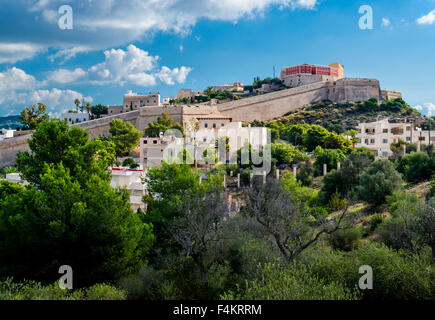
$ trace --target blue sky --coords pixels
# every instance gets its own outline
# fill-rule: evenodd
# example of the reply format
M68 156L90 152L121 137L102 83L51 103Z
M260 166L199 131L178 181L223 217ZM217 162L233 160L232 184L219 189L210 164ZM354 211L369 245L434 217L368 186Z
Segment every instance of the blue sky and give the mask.
M19 113L23 107L32 103L45 102L53 115L72 107L75 98L83 98L87 101L111 105L122 104L122 97L127 89L143 93L160 92L162 97L176 95L179 88L203 89L208 86L236 82L251 83L254 77L271 77L275 65L277 76L281 67L302 63L325 64L338 61L345 66L345 77L367 77L380 79L382 88L402 91L405 101L426 113L430 111L435 115L435 0L382 0L372 1L332 0L113 0L83 0L77 1L55 0L0 0L0 116ZM63 5L70 5L73 11L73 30L61 30L58 25L59 9ZM373 7L373 30L361 30L358 23L361 16L358 11L363 4Z

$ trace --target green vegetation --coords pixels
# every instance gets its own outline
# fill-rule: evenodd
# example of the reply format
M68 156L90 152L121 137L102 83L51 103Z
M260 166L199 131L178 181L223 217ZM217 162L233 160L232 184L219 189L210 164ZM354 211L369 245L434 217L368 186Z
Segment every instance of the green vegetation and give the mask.
M275 120L281 122L315 124L320 125L329 130L338 133L342 133L336 131L346 130L354 128L361 122L372 122L376 121L378 117L404 118L418 120L425 120L421 114L406 103L403 99L399 98L378 104L377 100L373 98L367 101L360 102L334 103L330 101L321 101L290 112L283 117Z
M173 124L174 120L170 118L168 114L166 113L162 113L162 115L157 118L157 121L155 121L149 124L145 129L145 136L150 137L159 137L161 132L163 134L168 130L172 129L177 130L183 134L184 136L184 131L183 126L177 123Z
M43 104L38 102L37 106L33 104L25 108L24 109L20 114L19 118L22 125L22 129L25 130L34 130L37 126L40 123L49 118L49 116L46 111L47 107Z
M89 110L89 105L86 105L86 107L88 111L90 110L91 113L98 118L100 118L102 114L103 115L108 114L108 106L99 104L92 106Z
M139 141L141 136L141 132L135 128L132 124L119 119L112 119L110 122L110 126L109 131L110 135L109 140L113 142L117 156L125 156L129 154L132 150L134 148L139 145Z
M59 266L65 264L74 266L74 280L77 287L87 286L100 282L114 281L127 272L135 270L145 258L154 239L151 225L142 222L141 218L130 208L128 191L124 189L115 190L110 185L110 174L105 170L114 158L114 149L112 143L99 140L89 141L88 134L80 128L68 126L65 121L52 120L42 122L37 128L29 144L32 152L20 152L17 157L17 165L24 179L31 183L25 188L5 183L0 184L0 201L0 260L9 262L0 266L0 277L14 277L14 280L21 281L25 279L51 283L57 279Z
M147 186L143 199L147 212L131 210L127 189L110 187L111 175L107 168L115 163L117 152L131 150L138 134L123 122L114 123L110 138L101 137L90 141L87 132L58 120L45 120L38 125L29 144L31 151L17 154L16 168L4 168L3 173L18 170L30 184L25 186L0 179L0 261L7 261L0 265L0 299L50 299L54 300L125 299L248 299L386 300L397 299L434 300L435 218L435 181L430 147L406 155L398 154L390 160L376 160L368 149L355 149L342 134L353 135L337 125L326 129L318 125L293 124L282 119L264 123L257 121L255 125L265 125L273 130L272 169L266 179L256 176L250 181L255 164L240 165L240 159L254 149L248 143L236 153L238 164L213 164L217 153L228 152L228 138L224 137L222 150L210 148L203 154L204 166L187 164L192 156L185 148L177 155L178 159L147 170L143 179ZM56 283L59 265L71 265L74 271L74 290L60 290ZM361 275L360 266L370 266L373 270L373 290L361 290L358 285ZM358 105L367 112L375 112L376 108L407 109L398 100L380 105L371 100ZM173 120L164 115L147 129L156 134L173 126ZM241 174L243 189L235 189L236 180L227 174ZM324 162L331 171L323 177L315 176L322 172ZM135 161L128 157L122 164L133 167ZM290 171L293 164L299 166L296 178ZM280 168L281 180L275 178L275 168ZM224 174L226 174L227 190L223 189ZM402 175L410 185L403 184Z

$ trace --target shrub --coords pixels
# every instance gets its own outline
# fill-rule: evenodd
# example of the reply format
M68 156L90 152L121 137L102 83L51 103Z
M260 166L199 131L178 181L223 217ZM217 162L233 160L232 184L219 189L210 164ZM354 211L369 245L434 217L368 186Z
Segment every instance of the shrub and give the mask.
M350 252L336 251L325 252L324 250L314 250L306 253L304 257L304 263L308 264L312 272L318 277L327 281L336 281L337 279L348 288L355 288L358 284L361 274L359 274L359 268L364 265L371 266L373 271L373 289L362 291L363 297L369 299L426 299L430 300L435 298L435 285L433 278L435 275L433 268L428 260L419 256L406 254L401 251L396 251L384 245L374 244L362 246L357 249Z
M410 154L405 155L398 161L398 171L404 174L404 176L407 182L417 182L426 180L430 178L433 174L435 170L435 157L431 158L427 153L423 152L413 152Z
M380 214L376 214L372 216L369 223L370 225L370 231L373 232L379 225L383 223L384 219L382 215Z
M125 167L136 168L138 165L134 159L132 158L127 158L123 161L122 166Z
M242 289L238 293L228 292L222 295L221 298L227 300L239 299L244 300L355 300L359 298L359 294L354 290L349 289L338 283L334 282L329 282L319 278L312 274L309 268L301 264L280 265L268 263L270 264L259 265L256 279L246 284L246 289Z
M392 164L389 160L378 160L373 162L361 176L358 188L358 192L360 199L376 206L385 203L386 197L390 195L401 187L402 181L400 174L395 170Z
M357 228L353 228L351 229L345 229L339 230L329 236L329 242L332 247L339 250L346 251L350 251L356 249L358 245L358 242L361 237L361 231Z

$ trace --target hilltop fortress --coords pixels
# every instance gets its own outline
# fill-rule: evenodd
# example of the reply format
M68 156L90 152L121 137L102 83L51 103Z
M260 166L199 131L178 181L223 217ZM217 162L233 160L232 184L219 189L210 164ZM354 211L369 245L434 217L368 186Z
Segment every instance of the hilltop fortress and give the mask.
M383 97L387 99L402 97L400 93L395 91L381 90L379 81L375 79L351 78L342 78L343 72L341 65L336 74L330 79L328 75L324 75L320 78L315 74L312 83L302 84L291 88L223 103L210 102L199 104L160 106L144 106L132 111L109 116L99 119L74 124L88 131L91 139L100 135L109 136L109 122L115 118L130 122L139 130L143 131L148 124L154 121L164 112L168 113L175 121L185 126L192 121L203 123L215 127L229 121L264 121L282 116L293 110L319 101L328 100L336 103L365 101L373 97L381 101ZM29 149L25 140L31 138L31 135L8 139L7 143L0 143L0 167L12 164L17 151ZM313 72L313 68L304 69L305 83L309 78L309 72ZM334 67L330 67L330 71L326 69L319 69L326 73L333 71ZM333 65L339 67L339 64L332 64Z

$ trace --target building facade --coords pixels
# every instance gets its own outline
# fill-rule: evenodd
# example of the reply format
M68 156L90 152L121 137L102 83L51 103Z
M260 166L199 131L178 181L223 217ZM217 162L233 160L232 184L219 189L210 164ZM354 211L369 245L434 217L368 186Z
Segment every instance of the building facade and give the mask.
M141 181L144 174L143 170L128 169L122 168L110 168L112 177L111 181L111 185L113 188L124 187L131 191L130 198L130 205L133 210L145 209L145 205L142 199L145 194L145 184Z
M398 98L402 98L402 93L397 91L391 90L381 90L381 92L382 98L388 101L394 99Z
M62 119L66 119L68 123L70 125L84 122L89 121L90 117L88 113L86 112L79 112L75 113L63 113L61 116Z
M298 65L289 67L283 67L281 70L280 78L283 83L287 86L292 87L296 87L316 82L325 81L335 81L344 77L344 68L341 64L337 63L333 63L327 66L321 65L302 64Z
M224 90L231 91L244 92L244 87L243 83L239 82L235 82L232 84L228 84L217 86L215 86L211 87L215 90L217 90L226 91Z
M387 157L393 154L390 147L392 143L396 143L402 141L419 145L427 145L435 143L435 131L423 131L419 128L415 128L414 123L409 122L393 123L386 119L377 122L367 123L361 123L357 128L358 132L356 136L358 140L356 147L365 147L369 149L379 157Z
M161 105L160 100L160 94L158 93L151 93L147 95L138 94L133 92L130 90L128 90L123 99L123 112L134 111L132 110L137 110L141 107L148 106L159 106Z

